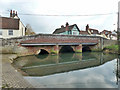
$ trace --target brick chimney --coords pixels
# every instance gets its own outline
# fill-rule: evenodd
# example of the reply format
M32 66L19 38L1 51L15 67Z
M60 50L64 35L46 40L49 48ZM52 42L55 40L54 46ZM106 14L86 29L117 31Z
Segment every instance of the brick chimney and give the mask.
M66 31L68 31L69 27L68 29L69 25L67 21L66 24Z
M13 10L13 19L15 16L15 10Z
M15 16L19 16L17 14L17 12L16 10Z
M86 29L87 33L89 29L89 24L87 24Z
M10 17L12 17L12 9L10 12Z

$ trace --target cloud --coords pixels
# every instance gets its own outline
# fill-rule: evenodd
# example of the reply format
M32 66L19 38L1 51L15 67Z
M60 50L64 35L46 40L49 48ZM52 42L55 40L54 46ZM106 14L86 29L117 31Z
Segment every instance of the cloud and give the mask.
M24 24L30 24L34 30L35 32L46 33L52 33L55 29L60 27L61 25L67 23L65 22L69 22L71 24L78 24L78 26L80 29L84 29L86 24L90 24L92 29L92 27L100 30L100 31L104 29L113 30L114 27L113 24L117 23L117 20L112 18L116 18L116 16L114 15L99 16L79 17L52 17L44 16L24 15L20 15L23 14L46 14L53 15L51 14L64 15L68 14L75 15L93 14L112 13L117 12L117 5L119 0L18 0L2 0L0 4L0 14L3 16L9 16L9 13L8 10L13 9L18 11L19 16ZM8 14L6 14L7 12Z

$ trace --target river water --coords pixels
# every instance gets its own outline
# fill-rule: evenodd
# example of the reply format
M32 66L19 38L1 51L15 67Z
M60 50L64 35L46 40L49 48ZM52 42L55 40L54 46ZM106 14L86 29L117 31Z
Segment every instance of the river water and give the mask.
M49 88L117 88L118 86L118 80L117 76L118 66L118 62L117 55L115 54L105 54L101 52L84 52L82 53L67 53L56 55L39 55L20 57L18 58L14 61L13 66L20 69L24 72L27 73L28 76L24 76L24 78L34 86L34 87L39 88L42 86Z

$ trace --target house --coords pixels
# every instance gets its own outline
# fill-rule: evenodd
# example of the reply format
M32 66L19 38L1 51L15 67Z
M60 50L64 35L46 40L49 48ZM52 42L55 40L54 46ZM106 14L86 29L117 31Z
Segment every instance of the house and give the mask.
M101 32L100 33L103 37L107 39L111 39L111 33L113 32L106 30L104 30Z
M112 32L107 30L104 30L100 33L104 38L113 40L117 40L117 33L116 32Z
M111 40L117 40L117 34L111 34Z
M18 18L17 12L11 10L10 13L10 17L0 17L0 21L1 19L0 24L0 38L9 38L23 36L25 35L25 27L22 22L21 23L19 16Z
M67 35L79 35L80 31L77 25L76 24L70 25L69 26L68 22L66 22L66 26L64 27L62 24L61 28L57 28L53 33L54 34Z
M96 29L89 28L89 27L88 23L86 26L86 30L90 35L99 36L100 35L98 30Z
M117 31L114 30L111 35L111 39L113 40L117 40L117 34L118 36Z

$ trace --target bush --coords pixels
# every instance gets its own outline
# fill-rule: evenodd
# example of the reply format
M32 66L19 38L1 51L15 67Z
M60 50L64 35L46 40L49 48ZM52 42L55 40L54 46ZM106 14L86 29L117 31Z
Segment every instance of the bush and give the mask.
M119 46L117 45L110 45L112 46L107 46L104 48L112 50L117 51L119 50Z

